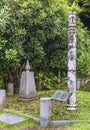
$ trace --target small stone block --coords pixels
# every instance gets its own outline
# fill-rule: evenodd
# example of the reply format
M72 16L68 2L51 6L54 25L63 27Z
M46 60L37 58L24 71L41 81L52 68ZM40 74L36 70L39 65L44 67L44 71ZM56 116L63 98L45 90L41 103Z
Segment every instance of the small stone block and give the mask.
M9 96L13 96L14 91L13 84L14 83L8 83L7 95Z
M0 90L0 109L1 109L5 108L6 104L6 91L4 90Z
M8 114L4 114L0 115L0 121L2 121L11 125L14 125L25 120L24 118L14 115Z

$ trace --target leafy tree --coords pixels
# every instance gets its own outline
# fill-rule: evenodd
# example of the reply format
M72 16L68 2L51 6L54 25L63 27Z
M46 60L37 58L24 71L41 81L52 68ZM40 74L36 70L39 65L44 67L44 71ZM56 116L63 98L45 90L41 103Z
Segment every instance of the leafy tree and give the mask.
M88 75L90 72L89 65L90 67L90 36L89 38L90 32L86 29L88 28L83 28L83 24L80 23L80 21L77 21L77 29L78 27L77 32L77 76L79 77L83 77L81 78L85 77L89 77L89 75Z
M78 2L80 6L82 9L81 14L80 12L80 17L85 26L88 27L89 31L90 29L90 24L89 26L90 20L90 1L88 0L79 0Z
M51 0L53 1L48 0L42 1L44 0L34 0L30 1L26 0L2 0L0 3L0 34L1 32L0 39L0 57L1 61L0 68L4 78L4 80L7 76L10 82L16 82L16 84L18 80L18 87L19 85L21 73L24 68L26 59L29 59L31 67L31 68L36 74L42 72L48 72L53 71L56 75L61 73L61 78L63 74L67 73L67 48L68 44L67 40L68 22L68 13L70 10L74 10L78 13L81 11L78 5L77 6L78 1L76 1L69 3L68 1L70 0ZM83 49L87 49L88 41L88 34L87 30L82 28L83 27L79 19L78 28L78 46L82 46L82 50L78 49L78 57L79 59L82 55L82 51ZM80 63L78 59L78 67L79 69L81 63ZM86 40L86 44L81 40ZM81 71L80 68L77 72ZM87 52L89 55L89 50ZM81 38L82 36L84 38L82 39Z
M1 51L0 51L1 53L0 58L2 61L0 65L1 65L1 69L3 73L4 73L7 78L8 76L8 82L13 82L13 78L16 76L14 76L16 73L17 69L16 69L19 65L20 61L22 58L23 54L23 50L22 43L24 42L25 30L26 29L22 29L21 25L20 27L20 22L22 21L17 20L19 16L17 15L19 15L18 10L19 10L19 6L13 1L6 1L2 3L2 7L0 11L1 11L0 16L0 31L1 33L0 38L1 36L0 41L1 39L0 45Z

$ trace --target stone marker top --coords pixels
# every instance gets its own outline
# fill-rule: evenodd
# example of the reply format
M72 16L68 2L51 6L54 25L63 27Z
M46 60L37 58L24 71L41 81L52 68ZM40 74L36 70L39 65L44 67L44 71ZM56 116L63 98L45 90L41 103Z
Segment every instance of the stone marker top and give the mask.
M67 25L70 27L76 27L76 12L74 12L70 11L69 13L68 20L69 24Z
M69 11L69 14L78 14L74 11Z
M39 99L42 101L47 101L51 99L52 98L46 97L42 98Z
M25 69L26 71L30 70L30 66L28 58L26 64Z

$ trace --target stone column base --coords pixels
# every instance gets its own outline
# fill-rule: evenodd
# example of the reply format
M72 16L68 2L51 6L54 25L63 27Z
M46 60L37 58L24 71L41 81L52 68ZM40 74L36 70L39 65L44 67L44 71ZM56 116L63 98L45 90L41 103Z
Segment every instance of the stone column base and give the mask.
M67 108L67 110L76 110L77 108L76 109L76 104L74 105L69 105L68 103Z
M18 100L19 101L25 101L26 102L32 100L37 99L36 95L35 97L27 98L23 98L19 97Z

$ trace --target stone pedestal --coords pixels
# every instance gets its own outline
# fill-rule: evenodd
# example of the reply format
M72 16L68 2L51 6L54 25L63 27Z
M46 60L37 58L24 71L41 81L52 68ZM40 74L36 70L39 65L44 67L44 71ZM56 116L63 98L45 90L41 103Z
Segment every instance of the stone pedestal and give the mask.
M8 83L7 90L7 95L9 96L13 96L14 92L13 83Z
M36 97L36 90L34 77L34 73L33 72L25 71L26 72L22 72L21 81L20 86L19 99L25 101L23 100L27 101L28 100Z
M44 127L47 127L51 119L50 120L51 116L51 98L40 98L40 125Z
M4 90L0 90L0 109L1 109L5 108L6 102L6 91Z

